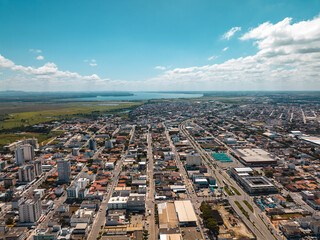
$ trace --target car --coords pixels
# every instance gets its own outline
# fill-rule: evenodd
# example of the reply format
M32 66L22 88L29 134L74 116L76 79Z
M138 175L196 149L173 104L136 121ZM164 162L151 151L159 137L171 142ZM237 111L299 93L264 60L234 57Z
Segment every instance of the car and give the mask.
M198 227L195 229L199 232L200 232L200 228Z

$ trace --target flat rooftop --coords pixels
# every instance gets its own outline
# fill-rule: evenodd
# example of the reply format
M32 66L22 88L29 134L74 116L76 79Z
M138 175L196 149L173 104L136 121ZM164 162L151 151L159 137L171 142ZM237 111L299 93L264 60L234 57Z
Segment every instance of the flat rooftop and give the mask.
M263 177L259 176L255 177L244 177L243 180L252 188L257 188L270 187L274 187L274 186L270 181Z
M275 162L276 160L272 158L268 152L262 149L256 148L251 149L247 148L245 149L237 149L237 151L242 159L246 162L249 163L254 163L259 162L257 163L271 162Z
M165 203L160 203L158 204L159 222L159 228L162 229L174 229L178 227L178 220L177 215L175 211L175 207L173 202L163 202Z
M320 145L320 139L319 137L307 136L306 136L299 137L303 140L317 145Z
M174 203L175 207L178 217L178 219L180 223L189 222L196 222L197 220L196 213L195 215L194 209L190 200L185 200L181 201L175 201Z

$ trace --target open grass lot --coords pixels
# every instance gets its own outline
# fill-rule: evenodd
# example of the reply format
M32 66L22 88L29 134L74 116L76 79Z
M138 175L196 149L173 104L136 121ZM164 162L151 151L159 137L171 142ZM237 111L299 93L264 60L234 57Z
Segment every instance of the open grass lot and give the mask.
M40 103L39 104L33 103L10 103L12 107L5 105L0 105L0 129L9 129L17 127L26 126L47 122L52 120L56 120L68 118L75 117L87 116L91 114L98 114L102 115L108 113L112 113L118 111L120 112L138 105L142 104L142 102L122 102L73 102L71 103L62 103L56 104L46 103L48 104Z
M40 144L46 140L59 135L63 132L61 131L52 131L48 134L44 133L29 133L11 134L0 134L0 149L7 144L14 142L17 140L20 140L24 138L30 138L34 137L38 139L39 144Z

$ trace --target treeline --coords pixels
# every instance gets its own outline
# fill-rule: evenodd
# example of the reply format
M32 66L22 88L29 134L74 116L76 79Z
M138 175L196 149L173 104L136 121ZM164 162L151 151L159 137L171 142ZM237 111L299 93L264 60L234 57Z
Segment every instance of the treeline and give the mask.
M89 92L91 93L83 92L34 92L12 91L3 91L1 92L0 93L0 102L14 102L18 101L23 102L46 102L52 100L68 99L73 98L85 98L89 97L106 96L133 96L133 94L128 92Z

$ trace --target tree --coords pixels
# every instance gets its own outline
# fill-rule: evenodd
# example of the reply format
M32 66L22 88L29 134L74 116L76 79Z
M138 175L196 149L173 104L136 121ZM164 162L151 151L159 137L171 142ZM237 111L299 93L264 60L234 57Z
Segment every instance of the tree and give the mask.
M218 235L219 233L219 227L216 221L214 220L216 219L210 218L209 219L208 218L206 222L206 226L214 235Z
M274 173L273 172L272 170L269 170L265 171L265 176L269 178L272 178Z
M5 225L14 225L14 219L12 218L8 218L5 223L7 224Z

